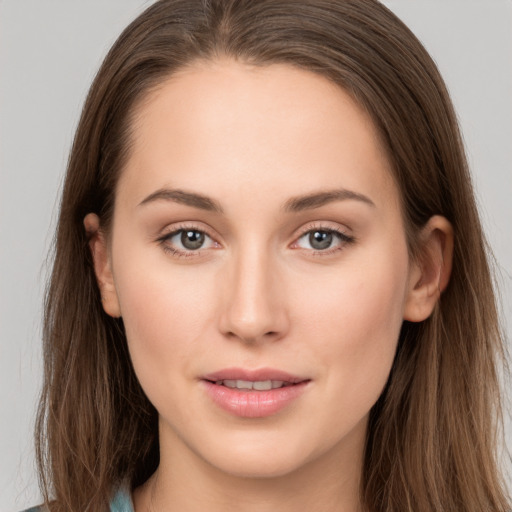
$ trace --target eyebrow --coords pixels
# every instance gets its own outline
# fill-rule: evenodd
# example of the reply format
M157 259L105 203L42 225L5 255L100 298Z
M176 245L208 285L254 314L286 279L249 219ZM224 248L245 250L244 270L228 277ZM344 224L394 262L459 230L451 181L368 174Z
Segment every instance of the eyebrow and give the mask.
M159 189L145 198L139 205L139 206L161 200L170 201L204 210L219 213L224 213L220 204L216 201L208 197L201 194L189 192L178 189Z
M288 200L283 205L282 210L287 213L296 212L318 208L334 201L354 200L362 202L370 206L375 207L375 203L365 195L346 189L331 190L316 192L295 197ZM215 200L204 195L179 189L168 189L164 188L156 191L145 198L139 205L139 206L161 200L170 201L200 209L221 214L224 213L222 206Z
M304 195L289 199L284 205L283 210L286 212L298 212L310 209L318 208L334 201L355 200L368 204L370 206L375 207L375 203L368 197L362 194L346 189L336 189L332 190L322 191Z

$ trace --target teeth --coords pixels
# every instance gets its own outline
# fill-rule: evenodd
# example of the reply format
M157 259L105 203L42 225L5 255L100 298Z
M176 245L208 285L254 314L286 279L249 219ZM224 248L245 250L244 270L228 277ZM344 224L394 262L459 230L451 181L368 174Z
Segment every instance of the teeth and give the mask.
M217 385L223 385L227 387L232 389L249 390L257 390L261 391L275 389L288 385L283 381L273 381L269 380L263 381L256 381L234 380L224 380L222 381L217 381Z
M237 380L236 383L236 388L241 389L251 389L253 388L253 384L251 381Z
M253 383L253 389L258 390L268 390L272 389L272 382L270 381L257 381Z

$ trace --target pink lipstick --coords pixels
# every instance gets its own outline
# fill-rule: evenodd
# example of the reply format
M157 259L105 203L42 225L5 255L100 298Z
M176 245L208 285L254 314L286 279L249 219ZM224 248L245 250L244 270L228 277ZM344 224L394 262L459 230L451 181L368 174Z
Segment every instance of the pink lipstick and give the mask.
M243 418L262 418L278 413L301 395L305 390L311 379L295 376L278 370L268 369L249 370L236 368L230 368L206 375L201 379L206 392L213 402L229 413Z

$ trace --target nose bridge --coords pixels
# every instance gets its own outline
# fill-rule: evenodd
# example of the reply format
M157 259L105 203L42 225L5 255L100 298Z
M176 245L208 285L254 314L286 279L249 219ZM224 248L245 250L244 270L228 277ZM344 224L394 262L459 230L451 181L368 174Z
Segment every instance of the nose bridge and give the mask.
M285 307L282 287L280 290L277 262L268 249L260 242L254 240L235 251L225 283L225 293L224 310L221 316L221 328L225 334L239 338L245 341L256 341L270 337L277 338L283 335L287 325Z

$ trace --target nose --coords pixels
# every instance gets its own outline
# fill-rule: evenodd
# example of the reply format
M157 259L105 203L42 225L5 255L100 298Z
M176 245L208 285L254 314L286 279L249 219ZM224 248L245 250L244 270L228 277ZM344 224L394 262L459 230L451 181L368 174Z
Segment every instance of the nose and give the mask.
M248 343L259 343L266 340L278 340L286 334L289 325L288 314L285 305L285 291L279 275L278 263L272 260L271 256L262 250L255 250L254 245L252 250L243 250L231 262L222 282L223 292L222 310L220 316L220 329L225 336Z

